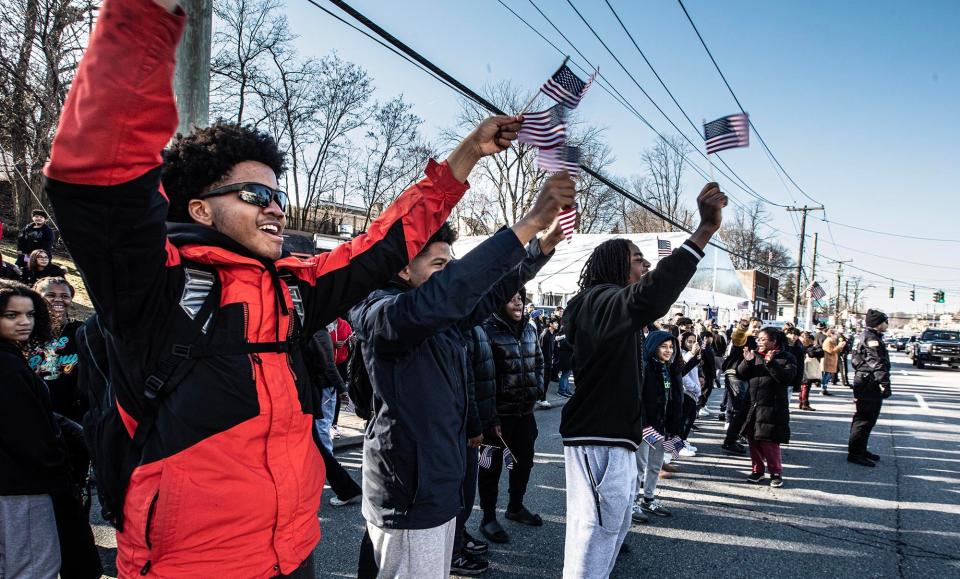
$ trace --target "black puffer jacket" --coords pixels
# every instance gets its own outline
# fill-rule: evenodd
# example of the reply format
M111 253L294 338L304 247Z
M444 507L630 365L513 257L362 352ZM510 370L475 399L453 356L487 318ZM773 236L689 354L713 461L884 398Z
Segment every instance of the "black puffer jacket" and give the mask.
M788 389L797 372L797 363L792 354L781 350L776 352L768 363L759 352L752 361L742 360L737 367L737 375L740 379L748 382L750 407L741 433L758 441L766 441L787 444L790 438L789 415L789 396Z
M496 411L499 416L520 416L531 414L543 388L543 357L541 352L535 327L528 323L526 316L519 322L507 321L498 314L494 314L483 324L483 328L489 338L496 374Z
M496 369L493 359L493 353L489 338L481 325L472 328L471 334L467 340L468 360L471 367L475 399L479 417L481 432L486 432L501 423L497 412L496 383Z

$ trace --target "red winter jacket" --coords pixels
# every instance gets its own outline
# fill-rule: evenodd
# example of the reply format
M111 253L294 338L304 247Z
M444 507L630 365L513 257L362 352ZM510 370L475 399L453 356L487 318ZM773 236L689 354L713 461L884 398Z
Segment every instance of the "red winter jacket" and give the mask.
M337 318L335 329L329 332L334 345L334 364L339 365L347 361L349 357L349 348L346 344L347 339L354 333L349 323L344 318ZM337 342L344 342L343 346L337 347Z
M196 313L195 289L210 281L189 262L212 266L220 285L220 307L207 331L216 341L258 343L283 341L301 323L303 336L313 335L404 267L440 225L466 190L445 164L429 163L424 180L406 190L362 235L329 253L306 260L285 256L274 262L259 259L224 235L202 225L165 225L167 202L160 189L160 153L178 124L171 85L177 43L184 24L184 13L171 14L149 0L107 0L63 110L46 173L46 184L63 236L84 277L99 316L116 339L119 360L110 359L116 400L128 432L132 437L144 409L143 382L170 343L171 319ZM124 505L125 529L117 535L119 577L268 577L292 572L312 551L320 538L318 514L325 469L311 432L320 397L311 384L296 343L289 352L237 354L200 359L176 390L163 400L153 434L145 444L143 461L132 476Z

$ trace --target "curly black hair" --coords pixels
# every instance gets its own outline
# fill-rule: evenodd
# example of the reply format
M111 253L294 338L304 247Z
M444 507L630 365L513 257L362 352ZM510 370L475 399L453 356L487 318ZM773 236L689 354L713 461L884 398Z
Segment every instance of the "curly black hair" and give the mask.
M31 299L34 309L34 327L28 342L28 347L36 347L48 341L51 336L51 322L48 307L41 295L28 286L19 282L7 280L0 280L0 312L5 311L11 298L17 296Z
M280 177L286 170L285 154L280 150L275 140L267 134L248 125L218 121L209 127L199 128L188 135L177 134L173 142L165 152L162 179L164 189L169 199L168 221L187 223L191 221L186 204L212 185L223 179L236 164L245 161L258 161L270 167Z
M429 239L421 251L422 252L427 250L431 244L438 242L446 243L452 246L458 239L458 232L451 226L449 222L444 222L440 227Z
M617 238L605 241L596 247L587 260L581 272L579 283L580 289L584 290L596 285L604 283L610 283L620 286L626 286L630 275L630 243L628 239Z

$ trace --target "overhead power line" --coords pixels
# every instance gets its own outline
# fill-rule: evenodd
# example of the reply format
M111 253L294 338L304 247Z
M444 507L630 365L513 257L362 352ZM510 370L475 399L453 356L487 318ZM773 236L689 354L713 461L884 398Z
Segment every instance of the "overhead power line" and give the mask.
M445 83L494 114L504 115L508 114L414 50L348 4L342 0L329 0L335 5L384 40L445 81ZM665 222L682 231L692 233L691 229L659 211L654 207L624 189L587 165L581 164L581 169L611 189L645 209ZM759 261L754 257L741 254L711 240L708 244L730 254L768 267L777 267L773 264ZM312 5L317 6L312 0L308 0Z

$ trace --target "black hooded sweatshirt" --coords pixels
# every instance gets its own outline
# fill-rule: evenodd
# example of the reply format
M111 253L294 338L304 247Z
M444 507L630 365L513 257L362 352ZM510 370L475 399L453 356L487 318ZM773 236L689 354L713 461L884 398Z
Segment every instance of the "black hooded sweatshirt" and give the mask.
M689 239L636 283L623 287L612 284L600 284L584 289L570 301L564 315L565 337L573 349L574 371L577 387L573 396L563 407L560 428L564 446L617 446L636 451L642 442L642 404L644 327L665 315L693 276L704 253Z

